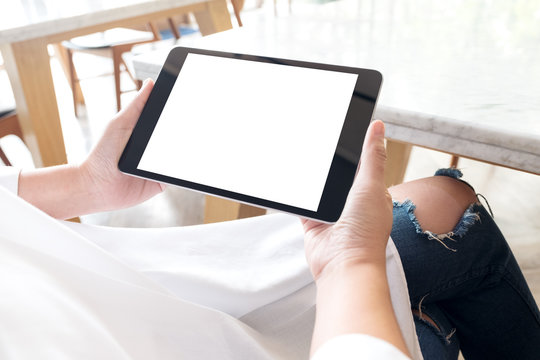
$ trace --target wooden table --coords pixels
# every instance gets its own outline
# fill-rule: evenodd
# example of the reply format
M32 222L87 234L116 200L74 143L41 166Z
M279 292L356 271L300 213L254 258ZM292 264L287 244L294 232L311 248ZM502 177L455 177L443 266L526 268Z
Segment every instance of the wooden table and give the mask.
M179 44L210 49L254 54L377 69L383 74L384 81L375 117L386 121L389 159L387 184L401 183L412 144L540 175L540 43L535 12L525 9L540 9L538 3L533 0L477 2L465 6L460 0L449 0L444 2L383 0L375 2L341 0L317 7L310 13L275 19L262 18L251 22L244 17L245 27ZM139 56L134 62L136 74L139 78L156 77L166 56L164 51Z
M47 166L61 164L67 162L61 126L50 66L47 45L57 43L71 38L120 26L141 25L153 20L168 18L180 14L193 13L198 23L201 33L205 35L233 28L225 0L110 0L106 1L84 0L73 1L65 0L29 0L4 4L0 13L0 48L14 93L18 114L26 142L32 154L36 166Z

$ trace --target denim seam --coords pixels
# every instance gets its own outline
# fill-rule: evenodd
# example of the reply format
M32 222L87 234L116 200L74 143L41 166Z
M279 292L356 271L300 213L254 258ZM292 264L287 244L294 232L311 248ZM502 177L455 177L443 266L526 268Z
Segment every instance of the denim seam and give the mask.
M525 303L527 307L532 314L535 318L538 324L540 325L540 314L539 314L533 310L529 300L526 296L523 295L523 289L522 289L517 286L516 285L518 281L513 275L510 271L507 270L505 274L503 275L502 280L503 280L508 283Z

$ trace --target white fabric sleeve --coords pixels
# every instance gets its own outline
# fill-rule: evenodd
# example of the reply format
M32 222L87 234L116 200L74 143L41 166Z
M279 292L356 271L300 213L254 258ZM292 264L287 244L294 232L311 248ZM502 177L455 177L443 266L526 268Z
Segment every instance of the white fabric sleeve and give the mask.
M19 175L21 170L10 166L0 166L0 185L16 195L18 194L18 185Z
M369 335L361 334L347 334L335 337L323 344L315 353L311 360L354 360L364 359L377 360L411 360L393 345L381 339Z

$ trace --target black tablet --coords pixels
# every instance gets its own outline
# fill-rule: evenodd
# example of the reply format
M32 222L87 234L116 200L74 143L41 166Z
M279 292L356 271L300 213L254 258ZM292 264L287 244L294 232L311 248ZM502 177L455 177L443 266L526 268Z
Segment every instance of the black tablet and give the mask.
M342 211L358 165L364 137L373 114L382 80L381 73L372 70L233 53L178 47L170 52L119 162L119 169L125 173L187 188L261 207L275 209L326 222L336 222Z

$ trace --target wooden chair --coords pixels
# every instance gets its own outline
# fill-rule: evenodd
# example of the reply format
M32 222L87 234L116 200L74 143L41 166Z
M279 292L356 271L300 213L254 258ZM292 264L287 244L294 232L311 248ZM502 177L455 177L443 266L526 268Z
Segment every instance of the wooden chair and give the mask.
M77 51L103 56L112 57L115 85L117 110L121 110L121 90L120 83L121 67L123 66L133 81L137 84L134 79L127 66L122 58L122 54L130 51L136 45L159 40L160 38L159 32L153 23L147 23L149 31L145 31L123 28L115 28L102 32L79 37L61 43L67 54L66 59L67 63L69 80L72 89L75 114L78 115L77 108L77 104L84 104L84 101L79 94L78 85L79 80L73 62L73 53Z
M458 166L459 161L460 157L452 154L450 163L450 167L457 168Z
M64 64L69 80L72 91L75 115L78 116L78 104L84 104L84 99L78 83L79 79L73 63L73 53L77 51L89 53L102 56L111 56L113 61L113 69L114 73L117 110L121 109L121 92L120 81L121 67L122 65L138 89L141 83L135 79L124 60L122 55L130 51L134 46L160 40L161 38L158 27L152 22L146 24L149 31L145 31L123 28L116 28L102 32L79 37L63 42L60 57ZM245 0L230 0L239 26L243 26L240 15ZM167 21L174 37L178 40L181 35L176 25L172 19L168 17Z
M0 138L9 135L15 135L22 139L23 139L22 131L19 123L17 115L14 109L9 109L7 110L0 110ZM0 146L0 158L4 164L10 166L11 163L4 152Z
M242 27L243 25L240 15L240 13L244 6L245 0L230 0L232 5L235 16L239 27Z

